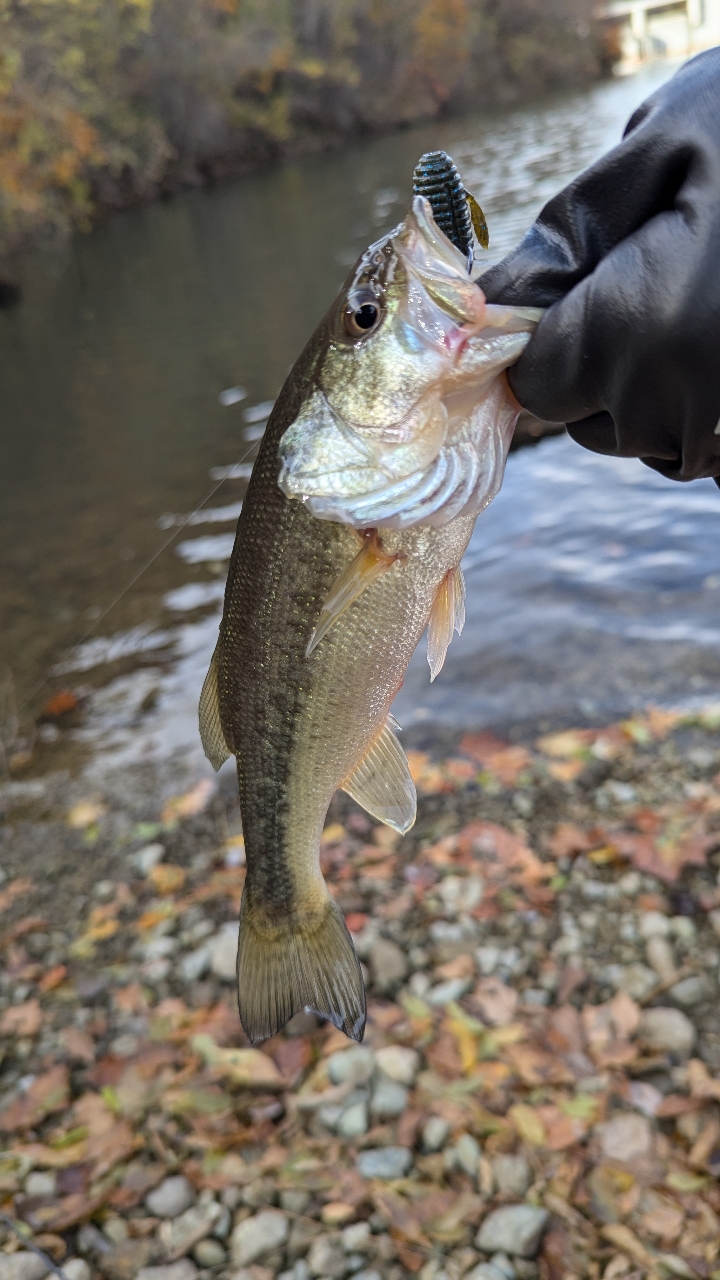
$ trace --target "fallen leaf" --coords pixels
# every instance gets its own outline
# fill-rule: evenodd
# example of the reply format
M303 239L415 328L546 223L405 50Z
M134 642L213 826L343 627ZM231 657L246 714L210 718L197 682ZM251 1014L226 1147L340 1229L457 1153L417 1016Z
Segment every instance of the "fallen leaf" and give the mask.
M665 1242L670 1243L677 1239L681 1232L684 1219L684 1211L677 1205L666 1204L643 1214L640 1220L643 1230Z
M256 1049L244 1049L220 1048L208 1034L198 1034L192 1037L191 1046L215 1072L242 1086L280 1089L284 1087L283 1078L272 1059L266 1054Z
M148 877L160 895L172 894L180 890L184 885L186 878L186 873L184 867L168 863L160 862L150 869Z
M69 1099L69 1074L66 1066L58 1064L52 1067L49 1071L35 1079L26 1092L16 1099L4 1112L0 1113L0 1131L11 1132L33 1127L48 1115L66 1106Z
M7 910L15 901L19 897L26 893L33 891L35 887L32 880L27 877L21 877L10 882L4 890L0 890L0 912Z
M57 719L76 709L79 704L79 699L76 694L69 690L60 690L43 705L39 719L47 720Z
M581 753L587 753L595 735L593 730L582 730L578 729L563 731L546 735L538 739L536 744L539 750L544 754L554 758L568 758Z
M629 1227L618 1223L608 1223L601 1227L600 1234L612 1244L622 1249L641 1265L647 1267L652 1266L654 1260L652 1255Z
M378 1212L387 1220L394 1238L408 1242L427 1246L429 1242L423 1232L421 1225L410 1204L406 1199L390 1189L383 1188L376 1191L373 1196L373 1201Z
M704 1063L698 1059L690 1059L687 1070L688 1082L691 1096L701 1098L714 1098L720 1101L720 1079L715 1079L710 1076Z
M472 995L473 1004L477 1006L485 1022L492 1026L502 1027L512 1022L519 1002L519 996L517 991L506 984L498 977L490 976L480 980Z
M165 802L161 816L161 822L165 825L172 825L180 819L196 816L204 811L217 788L217 784L213 779L205 778L198 782L190 791L170 798Z
M60 1037L62 1045L70 1057L78 1061L89 1063L93 1062L95 1058L95 1045L93 1040L87 1032L73 1026L68 1026L63 1029Z
M42 1025L42 1013L39 1002L35 997L20 1004L11 1006L5 1010L0 1019L0 1034L24 1037L32 1037L36 1035Z
M574 1083L575 1077L562 1060L554 1055L531 1045L525 1044L516 1044L508 1047L506 1051L509 1060L525 1085L538 1086L551 1084Z
M546 1142L546 1130L541 1118L536 1109L526 1104L517 1103L508 1108L508 1118L522 1139L533 1145L544 1146Z
M63 964L58 964L49 969L41 979L38 984L38 989L43 993L53 990L62 984L67 976L67 967Z
M96 799L87 799L77 803L68 811L67 822L70 827L76 829L83 829L95 824L106 812L106 806L100 801Z

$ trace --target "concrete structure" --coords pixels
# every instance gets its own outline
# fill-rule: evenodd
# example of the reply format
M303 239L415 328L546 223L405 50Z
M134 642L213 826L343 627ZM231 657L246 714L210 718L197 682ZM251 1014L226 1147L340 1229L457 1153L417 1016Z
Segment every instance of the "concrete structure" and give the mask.
M656 0L610 0L598 8L598 16L606 27L608 50L617 61L616 69L619 73L632 71L641 63L654 58L682 58L720 43L720 0L675 0L671 3L660 3Z

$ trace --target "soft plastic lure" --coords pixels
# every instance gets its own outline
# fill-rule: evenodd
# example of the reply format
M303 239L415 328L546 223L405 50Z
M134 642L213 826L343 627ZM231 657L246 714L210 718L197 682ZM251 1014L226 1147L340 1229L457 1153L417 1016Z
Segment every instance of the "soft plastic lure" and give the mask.
M422 196L430 202L435 223L468 260L468 271L473 267L473 229L482 249L489 248L489 234L485 216L477 200L465 189L455 163L444 150L424 152L415 168L413 176L413 194Z

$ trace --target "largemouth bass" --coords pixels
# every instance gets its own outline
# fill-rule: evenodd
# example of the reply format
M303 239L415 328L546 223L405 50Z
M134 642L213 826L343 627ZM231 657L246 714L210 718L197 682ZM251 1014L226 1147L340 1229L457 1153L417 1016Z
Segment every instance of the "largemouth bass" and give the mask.
M269 421L239 519L218 641L200 699L201 734L206 753L216 768L235 754L247 863L239 931L238 982L240 1018L252 1042L271 1036L296 1012L308 1008L360 1040L366 1020L362 975L346 925L319 871L319 847L326 812L335 789L342 788L375 817L404 833L415 819L415 790L389 711L417 643L428 626L431 675L440 669L454 629L462 626L464 590L459 566L479 511L497 489L518 408L499 372L518 357L539 313L487 306L461 255L436 227L428 201L417 196L404 222L365 253L288 376Z

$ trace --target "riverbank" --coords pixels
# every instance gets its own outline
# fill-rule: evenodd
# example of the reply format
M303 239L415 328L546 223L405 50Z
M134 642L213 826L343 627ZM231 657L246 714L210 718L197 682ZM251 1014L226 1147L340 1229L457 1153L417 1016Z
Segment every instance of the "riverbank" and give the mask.
M138 0L63 0L49 7L40 0L30 0L4 15L0 111L0 253L89 226L97 213L156 200L193 185L205 187L290 156L346 145L363 137L492 105L515 103L551 91L589 83L602 73L603 55L589 0L557 0L539 7L530 0L452 0L410 0L401 6L355 0L257 0L239 5L233 0Z
M270 1280L273 1275L474 1280L716 1277L720 1239L718 1191L720 1032L719 1013L720 715L711 707L686 716L654 710L603 729L570 730L511 745L485 733L465 735L448 755L409 754L420 797L418 825L402 840L338 795L329 815L321 853L324 872L348 920L368 977L369 1022L362 1049L304 1015L274 1041L252 1050L239 1029L233 995L236 922L245 874L233 775L193 783L171 767L110 775L91 792L83 781L49 783L41 808L9 813L3 837L3 1095L0 1102L3 1208L57 1263L69 1259L68 1278ZM18 1239L5 1227L0 1276L42 1277L43 1265L22 1259Z

